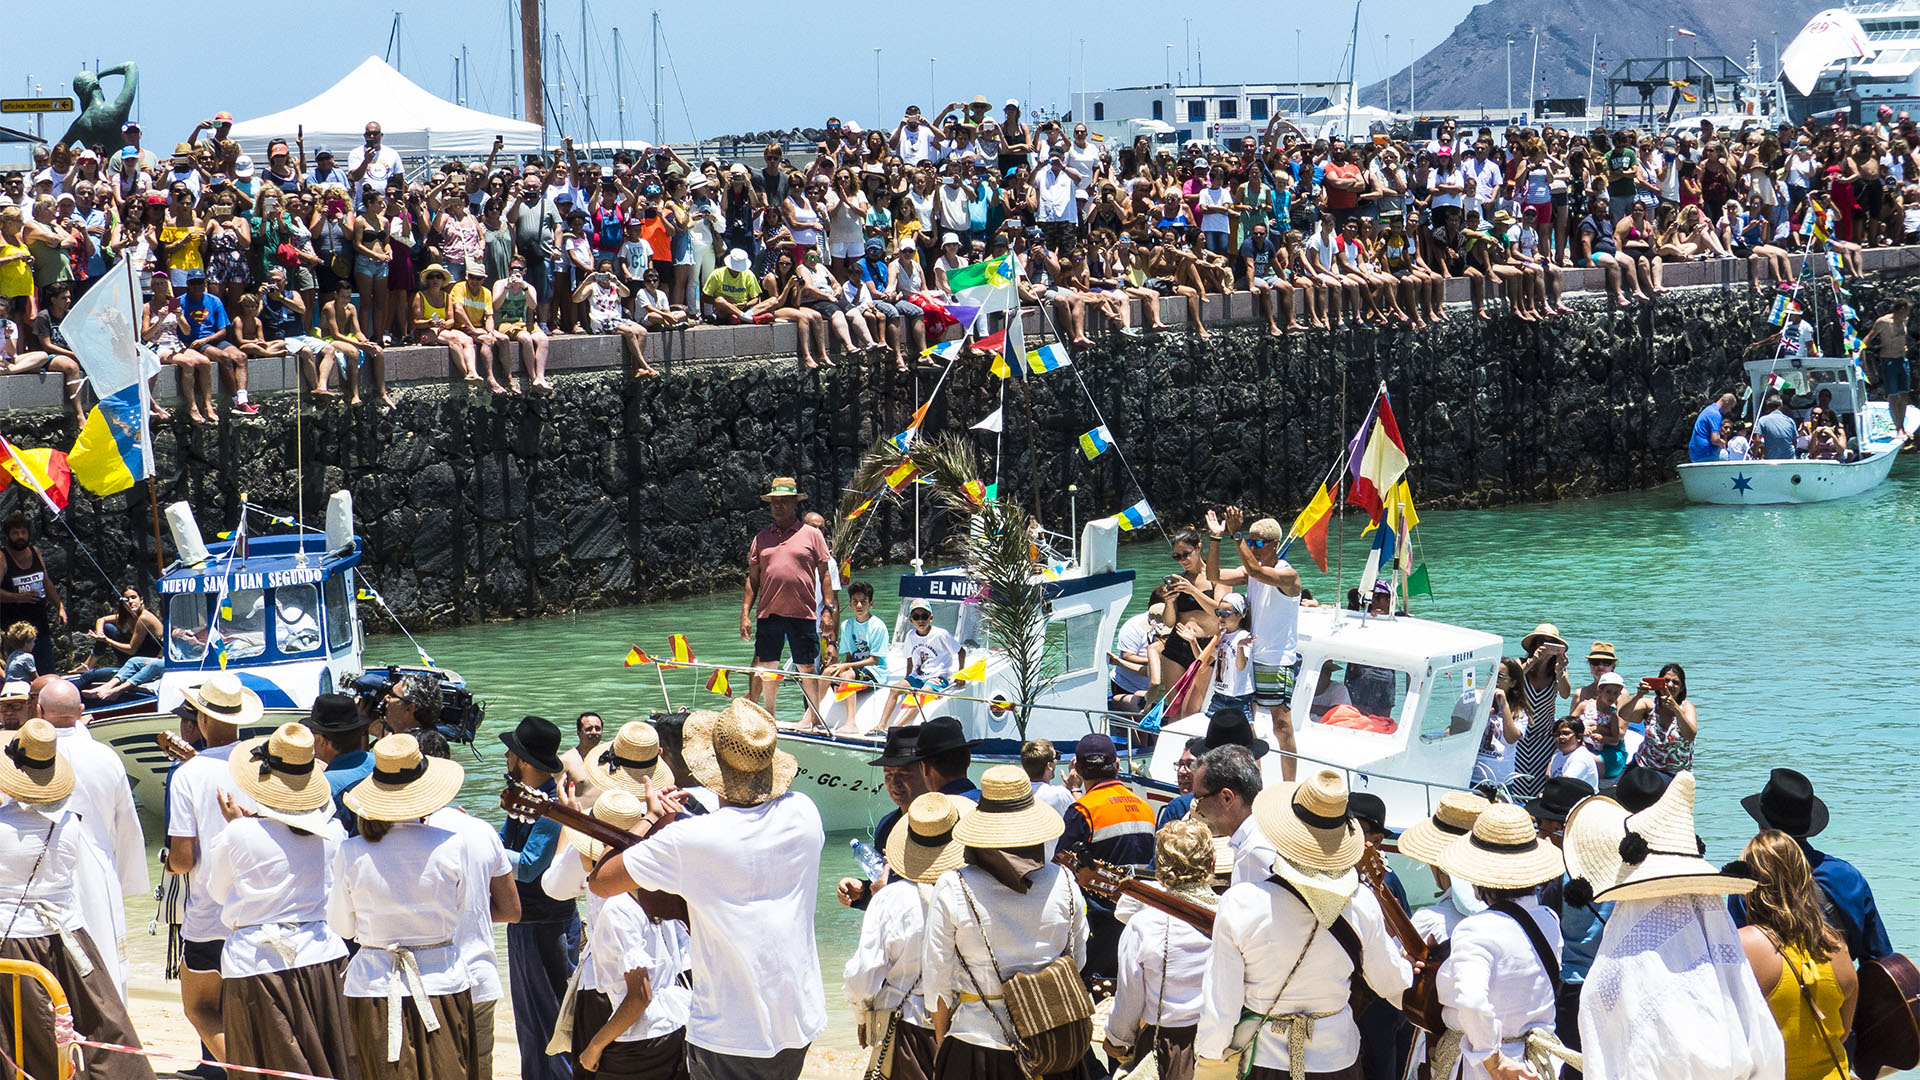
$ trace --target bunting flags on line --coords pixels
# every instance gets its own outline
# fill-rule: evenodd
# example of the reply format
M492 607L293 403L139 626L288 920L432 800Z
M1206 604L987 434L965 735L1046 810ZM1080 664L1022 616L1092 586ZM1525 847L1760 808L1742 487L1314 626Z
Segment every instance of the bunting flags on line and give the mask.
M1003 431L1003 408L997 407L994 411L981 421L971 426L971 430L978 430L999 433ZM1004 359L1000 362L1004 365Z
M1410 572L1407 578L1406 586L1408 595L1433 595L1427 566L1422 562Z
M683 634L674 634L669 637L671 662L663 660L658 661L663 669L671 669L683 664L693 663L696 658Z
M1327 486L1323 483L1308 504L1295 519L1291 531L1293 535L1302 539L1315 563L1322 573L1327 572L1327 535L1333 506L1332 499Z
M1111 434L1106 425L1101 425L1079 436L1079 443L1083 453L1088 460L1094 460L1113 446Z
M963 342L960 338L931 345L923 350L923 356L930 356L937 357L943 360L950 360L957 356L962 347Z
M868 687L858 682L845 682L839 684L834 691L833 700L838 703L857 694Z
M1115 516L1122 531L1132 531L1157 521L1157 516L1147 500L1143 498Z
M638 647L634 646L629 649L624 661L624 667L630 667L655 663L654 659Z
M919 471L912 461L908 460L900 463L885 474L884 481L889 489L897 492L917 477Z
M706 683L706 689L714 693L724 696L730 696L729 670L725 668L716 668Z
M986 669L986 656L982 657L956 672L953 677L955 682L960 683L970 682L979 683L984 681Z

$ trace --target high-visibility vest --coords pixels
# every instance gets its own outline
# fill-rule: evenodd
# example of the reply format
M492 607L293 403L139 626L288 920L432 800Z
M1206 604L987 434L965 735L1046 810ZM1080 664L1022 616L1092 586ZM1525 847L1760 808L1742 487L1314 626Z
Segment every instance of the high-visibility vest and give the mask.
M1150 805L1122 781L1115 779L1100 784L1087 791L1074 804L1086 817L1091 831L1090 854L1099 860L1122 864L1138 864L1150 861L1153 850L1154 812Z

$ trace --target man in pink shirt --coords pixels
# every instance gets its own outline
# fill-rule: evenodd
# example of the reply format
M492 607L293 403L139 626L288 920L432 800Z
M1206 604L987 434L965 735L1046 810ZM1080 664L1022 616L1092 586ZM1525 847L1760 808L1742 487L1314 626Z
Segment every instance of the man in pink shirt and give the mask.
M837 622L837 602L830 581L830 557L822 531L799 520L797 506L805 498L793 477L774 477L762 500L768 503L773 523L752 539L740 620L741 639L754 641L754 668L771 669L779 667L783 649L790 646L795 667L801 672L814 673L819 654L821 608L824 604L829 626ZM748 698L758 701L773 713L778 682L756 677ZM818 697L814 679L801 680L810 711Z

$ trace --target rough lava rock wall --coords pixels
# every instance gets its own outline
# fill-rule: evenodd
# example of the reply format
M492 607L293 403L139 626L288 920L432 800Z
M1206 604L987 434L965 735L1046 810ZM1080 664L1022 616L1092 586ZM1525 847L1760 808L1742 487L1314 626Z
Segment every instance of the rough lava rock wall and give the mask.
M296 426L293 396L268 397L258 415L206 429L172 424L156 435L162 505L186 497L207 535L232 527L240 496L285 513L295 504L295 443L303 440L307 519L318 524L327 492L351 487L373 581L413 629L613 605L733 586L740 580L747 538L766 521L757 497L768 474L797 474L814 508L830 511L864 449L907 423L916 389L885 360L808 374L788 358L749 360L632 382L613 372L560 376L555 397L497 401L440 384L405 389L391 412L311 406ZM1006 384L1002 476L1008 496L1039 503L1046 521L1065 532L1069 484L1076 485L1079 520L1115 512L1141 496L1115 452L1086 462L1076 438L1098 422L1075 376L1083 380L1164 522L1194 521L1207 506L1234 501L1289 519L1306 500L1384 379L1413 459L1412 482L1421 507L1482 507L1646 487L1672 481L1694 415L1711 393L1738 385L1743 348L1765 333L1763 302L1738 291L1698 290L1618 313L1586 305L1574 318L1537 325L1502 318L1482 325L1461 307L1439 331L1292 335L1276 342L1250 326L1218 331L1208 343L1181 332L1137 339L1113 335L1066 370ZM76 489L67 520L109 573L150 583L154 563L146 486L100 500ZM929 412L923 431L965 433L991 457L995 436L967 429L994 409L1002 387L979 360L962 360ZM55 524L40 539L79 627L101 611L106 589ZM911 554L911 512L879 512L858 559L903 561ZM66 445L73 432L56 415L10 415L7 434L24 445ZM1877 311L1889 296L1920 293L1917 275L1855 288L1859 311ZM0 497L0 511L21 504L18 486Z

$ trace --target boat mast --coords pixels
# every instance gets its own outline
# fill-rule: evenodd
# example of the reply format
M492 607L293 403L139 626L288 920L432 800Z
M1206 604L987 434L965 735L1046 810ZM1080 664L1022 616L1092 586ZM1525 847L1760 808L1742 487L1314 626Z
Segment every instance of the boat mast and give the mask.
M619 27L614 27L612 32L613 40L618 136L620 148L624 150L626 137L625 118L625 100L622 67L620 31Z
M1355 74L1357 67L1357 37L1361 3L1356 0L1352 29L1350 34L1348 72L1346 91L1346 101L1345 136L1350 142L1353 134L1351 128Z

